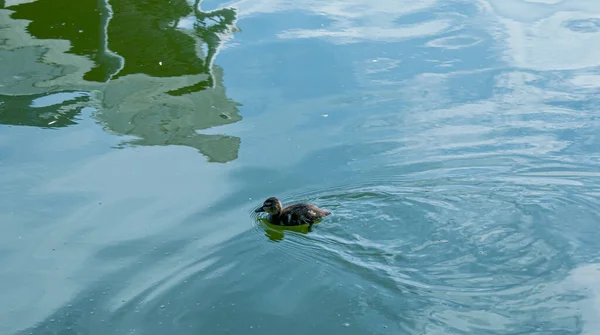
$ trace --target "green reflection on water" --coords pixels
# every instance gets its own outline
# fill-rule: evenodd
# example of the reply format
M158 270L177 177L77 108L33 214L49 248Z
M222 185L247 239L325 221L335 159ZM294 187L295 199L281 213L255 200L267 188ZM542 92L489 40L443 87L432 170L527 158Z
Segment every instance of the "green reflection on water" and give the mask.
M53 96L49 94L37 94L18 96L0 95L0 123L9 125L28 126L34 126L44 128L55 128L64 127L75 124L74 117L79 114L85 105L83 103L89 101L89 96L81 92L59 92L58 94L66 95L59 104L43 103L37 107L35 103L43 99Z
M39 39L61 39L70 41L72 47L66 52L94 59L95 67L84 75L84 80L101 81L109 80L110 74L118 70L119 60L114 57L107 57L105 51L106 35L101 33L108 18L108 9L98 0L82 0L78 1L62 0L41 0L13 6L9 9L16 11L11 17L15 19L22 19L31 21L27 27L27 32L32 36Z
M228 98L223 83L223 70L212 64L224 39L235 31L236 11L231 7L208 12L199 11L199 1L193 6L182 0L166 1L150 0L133 2L124 0L96 1L39 0L9 7L10 12L0 9L0 15L7 24L0 27L0 57L4 62L15 66L3 68L0 86L0 123L43 127L48 125L48 115L61 119L61 125L75 124L73 119L80 109L69 109L70 101L55 103L42 110L33 108L29 102L45 94L72 91L87 91L91 97L87 105L96 109L94 116L107 131L133 138L124 143L131 145L181 145L196 148L212 162L228 162L237 158L240 142L238 137L223 135L204 135L197 131L240 121L238 103Z
M264 230L265 236L269 238L272 242L278 242L284 239L286 233L294 233L307 234L313 230L308 224L299 225L295 226L284 226L274 225L269 222L266 218L262 217L257 219L257 224L260 228ZM318 225L322 220L315 221L315 225Z

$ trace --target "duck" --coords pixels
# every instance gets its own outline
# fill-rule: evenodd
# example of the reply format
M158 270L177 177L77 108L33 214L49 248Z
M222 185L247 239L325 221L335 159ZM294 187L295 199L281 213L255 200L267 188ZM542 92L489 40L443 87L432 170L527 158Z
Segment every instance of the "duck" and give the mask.
M284 207L279 199L275 197L269 197L264 201L262 206L256 209L255 213L265 212L269 215L268 219L271 224L283 226L296 226L306 224L311 228L314 223L331 214L331 211L320 208L315 205L303 202L289 205Z

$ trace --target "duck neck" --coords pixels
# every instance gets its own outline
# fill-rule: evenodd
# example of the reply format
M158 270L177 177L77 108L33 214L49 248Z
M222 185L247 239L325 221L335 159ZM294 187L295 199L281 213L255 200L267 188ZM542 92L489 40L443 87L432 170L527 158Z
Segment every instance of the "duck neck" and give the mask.
M275 224L279 224L279 223L281 220L281 211L279 211L276 213L270 214L270 219L271 223Z

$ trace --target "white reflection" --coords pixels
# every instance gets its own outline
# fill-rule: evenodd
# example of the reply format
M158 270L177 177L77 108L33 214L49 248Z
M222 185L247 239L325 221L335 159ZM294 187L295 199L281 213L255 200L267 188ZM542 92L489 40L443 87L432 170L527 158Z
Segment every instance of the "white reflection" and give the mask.
M402 40L410 38L437 35L451 28L452 24L451 20L438 20L412 25L405 27L391 28L371 26L339 27L330 30L324 29L298 29L285 31L277 36L283 38L328 38L340 43L345 43L356 42L361 40L388 41Z
M396 1L389 0L381 1L354 0L346 1L325 1L307 0L301 1L279 0L264 0L260 1L242 0L233 5L238 9L240 18L246 18L258 14L272 13L288 11L303 12L323 17L330 23L317 28L301 28L286 30L277 35L281 38L326 38L337 43L357 42L362 40L385 41L393 41L416 37L435 35L448 30L453 26L453 19L432 19L408 25L402 24L398 21L402 16L427 10L437 4L437 0L412 1L408 0Z
M503 55L505 60L517 67L538 70L566 70L579 69L600 65L600 48L593 47L600 44L600 2L593 0L555 1L493 0L481 0L482 7L500 24L496 27L491 26L492 33L503 45Z
M36 1L37 0L6 0L5 5L5 7L9 7L22 4L29 3Z
M241 0L235 3L235 7L239 10L239 17L246 17L258 14L282 12L283 11L308 11L312 13L330 17L344 18L348 19L369 17L374 18L378 16L398 16L430 8L436 4L438 0L425 0L421 1L403 0L385 0L374 2L363 0L330 1L308 0L302 0L298 1L288 0Z
M597 334L600 327L600 279L600 264L592 263L593 264L583 265L573 269L565 280L555 285L549 284L546 290L540 293L539 301L543 301L549 310L553 310L555 318L579 318L582 330L581 334L586 335ZM560 299L569 295L580 297L575 300Z
M573 77L570 81L571 85L578 86L584 88L600 88L600 75L596 75L591 74L587 75L581 75Z

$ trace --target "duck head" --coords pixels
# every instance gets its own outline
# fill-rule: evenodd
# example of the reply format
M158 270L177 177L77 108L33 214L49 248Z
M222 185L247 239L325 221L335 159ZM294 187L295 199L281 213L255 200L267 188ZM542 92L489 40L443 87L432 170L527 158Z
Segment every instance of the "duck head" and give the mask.
M276 215L280 213L282 209L282 205L280 201L278 199L274 197L270 197L264 201L263 205L255 210L256 213L265 212L272 215Z

